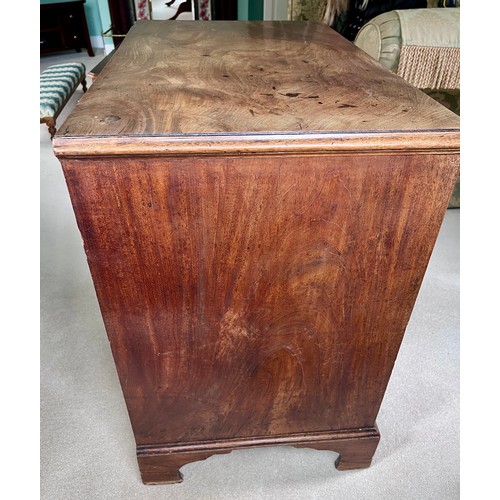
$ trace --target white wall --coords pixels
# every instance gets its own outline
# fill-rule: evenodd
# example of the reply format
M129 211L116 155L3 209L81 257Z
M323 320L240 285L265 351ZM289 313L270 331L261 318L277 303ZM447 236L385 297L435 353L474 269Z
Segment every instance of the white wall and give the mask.
M264 0L264 20L288 20L288 0Z

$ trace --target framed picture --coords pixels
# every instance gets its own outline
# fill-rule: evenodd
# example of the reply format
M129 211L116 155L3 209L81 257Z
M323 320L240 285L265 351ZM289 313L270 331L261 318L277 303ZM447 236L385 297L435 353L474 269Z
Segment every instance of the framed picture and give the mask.
M137 19L172 20L210 20L213 18L212 11L212 4L211 0L135 0L136 4L136 9Z

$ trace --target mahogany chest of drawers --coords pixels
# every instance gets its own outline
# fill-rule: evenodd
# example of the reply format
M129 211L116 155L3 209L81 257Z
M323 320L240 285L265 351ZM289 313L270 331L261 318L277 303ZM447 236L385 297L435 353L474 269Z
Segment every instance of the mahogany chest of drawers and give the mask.
M297 22L189 22L142 21L137 23L54 137L54 148L63 168L135 436L140 472L145 483L178 482L183 464L241 448L276 445L303 446L338 452L338 469L369 467L380 437L375 420L458 173L459 118L381 66L325 25Z

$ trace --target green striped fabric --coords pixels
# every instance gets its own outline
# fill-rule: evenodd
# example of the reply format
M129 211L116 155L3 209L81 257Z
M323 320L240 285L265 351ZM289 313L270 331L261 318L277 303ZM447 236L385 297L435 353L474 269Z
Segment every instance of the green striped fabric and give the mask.
M86 69L84 63L69 63L65 64L60 64L51 66L41 73L40 78L40 118L44 118L53 117L61 107L67 97L73 93L85 73Z

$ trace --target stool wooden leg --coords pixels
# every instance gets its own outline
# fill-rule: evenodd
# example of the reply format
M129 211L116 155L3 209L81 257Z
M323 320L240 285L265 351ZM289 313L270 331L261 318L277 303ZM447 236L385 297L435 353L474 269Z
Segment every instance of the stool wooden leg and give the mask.
M81 83L83 91L84 92L88 91L87 90L87 83L85 78L84 78Z
M54 118L47 118L46 121L48 128L50 134L52 140L57 130L56 127L56 122Z

